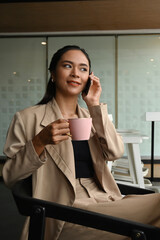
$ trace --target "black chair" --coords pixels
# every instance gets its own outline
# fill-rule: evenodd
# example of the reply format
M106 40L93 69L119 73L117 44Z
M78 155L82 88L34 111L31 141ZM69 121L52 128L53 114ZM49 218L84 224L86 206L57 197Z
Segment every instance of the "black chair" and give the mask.
M12 193L19 211L22 215L26 216L30 216L29 236L28 240L44 240L45 217L53 218L77 224L97 229L114 233L122 235L131 237L132 240L160 240L160 228L123 219L93 212L80 209L55 203L34 198L32 198L32 187L31 178L27 178L27 179L17 182L13 188ZM122 194L147 194L152 193L152 191L135 187L127 186L118 184Z

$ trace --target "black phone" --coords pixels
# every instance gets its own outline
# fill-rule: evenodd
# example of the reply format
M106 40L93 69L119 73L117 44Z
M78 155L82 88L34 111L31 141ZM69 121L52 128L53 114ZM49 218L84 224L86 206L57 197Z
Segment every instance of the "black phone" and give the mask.
M83 91L82 92L86 94L84 95L87 95L91 84L91 80L90 77L89 77L85 87Z

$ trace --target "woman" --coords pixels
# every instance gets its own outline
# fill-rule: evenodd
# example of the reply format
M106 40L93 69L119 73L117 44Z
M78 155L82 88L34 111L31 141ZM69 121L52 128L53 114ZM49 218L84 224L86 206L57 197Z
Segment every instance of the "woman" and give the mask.
M8 159L3 169L3 177L6 184L10 187L17 181L32 175L33 193L33 197L99 212L135 220L160 226L160 209L157 210L160 200L159 194L144 196L128 196L123 198L107 166L106 161L112 161L122 156L124 149L121 137L116 131L112 123L109 119L107 111L107 104L100 104L101 87L99 79L91 72L91 64L87 53L82 49L77 46L66 46L56 52L51 61L49 69L51 74L45 95L38 105L25 109L15 114L8 131L7 139L4 148L4 152ZM57 240L80 239L104 239L124 239L124 237L67 223L57 220L47 219L46 223L45 240ZM89 141L73 141L69 135L70 131L67 118L92 117L93 123L91 135ZM80 93L89 110L82 109L77 102ZM28 219L22 233L21 239L26 240L28 232ZM83 91L88 81L89 77L91 81L91 85L87 94ZM148 218L148 214L152 213L155 208L156 213Z

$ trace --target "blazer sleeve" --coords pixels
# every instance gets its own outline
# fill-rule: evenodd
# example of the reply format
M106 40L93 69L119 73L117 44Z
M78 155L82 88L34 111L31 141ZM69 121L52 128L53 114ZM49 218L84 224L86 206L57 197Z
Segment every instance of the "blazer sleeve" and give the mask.
M101 103L100 105L89 107L89 111L92 118L93 125L95 129L99 144L100 144L103 155L105 160L110 161L112 161L119 158L123 155L124 151L124 145L122 137L117 132L113 124L109 118L106 104Z
M16 113L12 121L8 130L5 146L4 144L4 153L7 157L7 160L4 165L2 172L3 177L4 181L8 187L10 187L16 182L29 176L36 170L45 163L46 159L45 154L45 152L39 157L35 151L32 143L32 139L28 140L24 125L21 117L20 112Z

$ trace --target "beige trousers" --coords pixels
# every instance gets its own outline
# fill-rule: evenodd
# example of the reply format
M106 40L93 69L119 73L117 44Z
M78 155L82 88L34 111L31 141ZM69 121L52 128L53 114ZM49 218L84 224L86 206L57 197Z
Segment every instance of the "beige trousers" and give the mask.
M108 195L102 190L97 186L93 179L77 179L76 190L76 199L74 205L76 207L92 211L123 218L160 227L160 193L153 194L143 195L129 195L124 197L120 200L114 202L111 197L109 202L108 199ZM130 238L107 232L69 223L66 222L62 231L59 237L59 240L95 240L99 239L104 240L126 240L130 239Z

